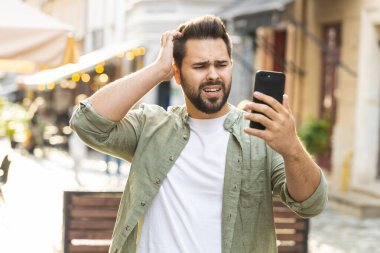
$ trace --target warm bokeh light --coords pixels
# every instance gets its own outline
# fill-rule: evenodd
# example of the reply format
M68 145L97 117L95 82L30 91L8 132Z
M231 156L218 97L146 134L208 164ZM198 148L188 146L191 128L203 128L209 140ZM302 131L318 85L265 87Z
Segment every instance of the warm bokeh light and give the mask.
M85 83L89 82L91 78L89 74L85 73L84 72L81 76L81 80Z
M109 78L107 74L103 73L104 74L99 75L99 81L103 83L104 83L108 82Z
M49 83L47 86L47 87L49 90L53 90L55 87L56 86L55 83Z
M68 88L71 89L75 89L77 87L77 83L73 81L69 81L68 84Z
M73 73L71 77L72 81L77 82L80 80L80 76L79 73L74 73L74 75Z
M134 52L132 51L130 51L126 53L126 58L131 61L134 60L135 56Z
M69 84L69 81L65 80L62 80L60 83L60 87L64 89L67 88L68 88Z
M40 91L44 91L45 89L45 85L44 84L40 84L39 86L38 84L38 90Z
M91 86L90 86L93 91L95 91L99 89L99 85L95 83L92 83Z
M136 56L140 56L145 55L145 48L144 47L141 47L134 49L134 53Z
M97 66L96 64L95 71L96 73L100 74L104 72L104 65L100 64L98 64Z

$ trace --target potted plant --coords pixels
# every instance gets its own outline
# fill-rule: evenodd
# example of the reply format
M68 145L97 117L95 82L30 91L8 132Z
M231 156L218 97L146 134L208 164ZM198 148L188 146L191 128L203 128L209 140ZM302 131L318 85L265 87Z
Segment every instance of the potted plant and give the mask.
M328 150L329 145L330 127L329 120L326 118L319 119L313 118L308 119L305 123L301 125L300 129L298 132L301 140L310 154L314 156L321 155L325 154Z

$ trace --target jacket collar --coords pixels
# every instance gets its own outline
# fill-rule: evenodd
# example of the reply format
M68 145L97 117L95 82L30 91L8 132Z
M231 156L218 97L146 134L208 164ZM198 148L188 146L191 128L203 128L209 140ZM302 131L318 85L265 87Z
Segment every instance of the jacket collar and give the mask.
M233 128L237 121L243 114L243 112L231 104L228 104L230 108L230 112L229 112L225 121L224 122L224 128L228 131L232 133L233 132ZM167 110L175 113L178 114L184 123L187 124L189 117L189 115L184 104L180 106L170 106Z

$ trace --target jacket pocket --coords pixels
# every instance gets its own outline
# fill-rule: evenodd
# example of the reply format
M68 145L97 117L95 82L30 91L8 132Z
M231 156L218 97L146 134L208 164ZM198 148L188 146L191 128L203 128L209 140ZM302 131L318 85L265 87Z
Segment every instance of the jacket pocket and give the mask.
M251 161L252 167L243 170L242 184L241 193L241 201L242 207L252 207L255 203L258 204L262 202L264 193L264 165L265 167L264 158L259 160L255 160Z

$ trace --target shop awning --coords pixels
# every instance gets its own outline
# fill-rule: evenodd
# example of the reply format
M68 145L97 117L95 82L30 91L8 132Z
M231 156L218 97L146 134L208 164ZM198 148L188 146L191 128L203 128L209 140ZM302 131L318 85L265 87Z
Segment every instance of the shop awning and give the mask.
M130 43L117 43L92 52L87 54L80 57L78 62L73 64L66 64L56 68L47 70L41 71L32 75L25 76L23 83L28 86L33 86L44 85L55 82L70 78L72 74L90 70L95 68L96 65L103 62L115 57L119 56L123 56L126 51L133 49L133 45Z
M67 45L68 37L73 31L72 27L50 16L43 13L38 10L19 1L10 1L0 0L0 58L3 62L1 71L7 71L5 63L7 60L15 61L19 60L32 62L38 65L59 65L63 61Z
M272 25L278 22L278 14L284 11L287 4L294 2L294 0L237 0L229 5L220 10L217 14L223 19L234 23L234 30L237 34L242 33L249 33L255 31L258 27Z
M295 0L238 0L233 2L229 5L220 10L218 14L222 18L227 20L243 16L258 14L266 12L276 11L280 11L284 10L285 6Z

